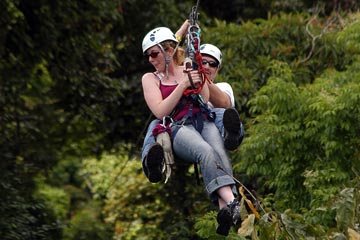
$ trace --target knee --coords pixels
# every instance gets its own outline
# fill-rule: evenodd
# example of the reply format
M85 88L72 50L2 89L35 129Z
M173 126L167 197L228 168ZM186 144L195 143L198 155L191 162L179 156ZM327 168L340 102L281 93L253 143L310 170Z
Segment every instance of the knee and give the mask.
M213 164L216 163L217 155L216 151L213 148L209 147L201 151L199 159L198 158L199 163L202 162L209 164Z

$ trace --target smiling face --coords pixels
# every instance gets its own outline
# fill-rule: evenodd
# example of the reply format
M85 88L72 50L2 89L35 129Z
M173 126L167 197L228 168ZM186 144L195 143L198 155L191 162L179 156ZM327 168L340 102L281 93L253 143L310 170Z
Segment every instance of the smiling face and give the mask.
M203 63L203 67L208 78L209 79L212 81L214 81L214 80L217 75L219 69L219 65L215 58L212 57L208 55L204 54L202 55Z

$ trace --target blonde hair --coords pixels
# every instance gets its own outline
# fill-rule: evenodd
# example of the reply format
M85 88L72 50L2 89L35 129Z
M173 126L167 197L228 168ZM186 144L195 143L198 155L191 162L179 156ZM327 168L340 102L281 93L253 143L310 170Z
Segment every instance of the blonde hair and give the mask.
M165 50L171 47L171 48L176 49L175 54L174 52L173 58L174 62L178 65L183 65L185 58L185 50L181 47L179 46L176 48L177 44L176 42L172 41L165 41L161 43L161 45Z

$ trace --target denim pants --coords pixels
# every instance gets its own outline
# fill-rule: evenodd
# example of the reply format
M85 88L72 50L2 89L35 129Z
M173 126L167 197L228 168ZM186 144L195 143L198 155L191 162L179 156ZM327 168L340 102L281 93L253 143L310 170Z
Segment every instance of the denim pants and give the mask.
M156 141L154 136L152 135L152 131L159 122L159 119L155 119L149 124L144 140L142 150L142 159L143 161L148 152L150 148L155 142ZM211 110L214 112L215 112L216 116L215 121L214 120L216 126L220 132L220 133L223 138L224 134L223 120L223 116L225 109L223 108L215 108Z
M203 129L200 134L192 125L173 125L172 132L177 134L172 136L174 153L180 160L192 163L197 163L200 165L201 173L206 190L214 204L218 204L218 197L216 190L227 185L231 187L235 197L237 196L237 190L236 192L235 182L232 177L233 174L230 159L228 154L224 147L223 140L218 129L213 122L205 121L203 123Z
M149 125L147 129L147 131L144 140L142 150L142 160L143 162L146 155L147 155L151 146L156 142L155 138L152 133L152 132L155 127L159 122L161 120L157 119L154 119Z
M216 115L214 122L220 133L222 137L224 137L224 133L223 118L224 113L225 109L226 108L213 108L212 110Z

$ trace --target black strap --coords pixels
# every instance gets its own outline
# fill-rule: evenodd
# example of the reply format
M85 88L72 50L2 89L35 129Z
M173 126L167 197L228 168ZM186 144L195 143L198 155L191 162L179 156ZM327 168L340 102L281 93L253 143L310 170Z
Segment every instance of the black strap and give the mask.
M200 185L200 177L198 168L198 164L196 163L194 163L194 169L197 182L198 185Z
M185 107L187 100L188 99L184 96L183 95L178 103L172 111L169 116L172 118L173 118Z

